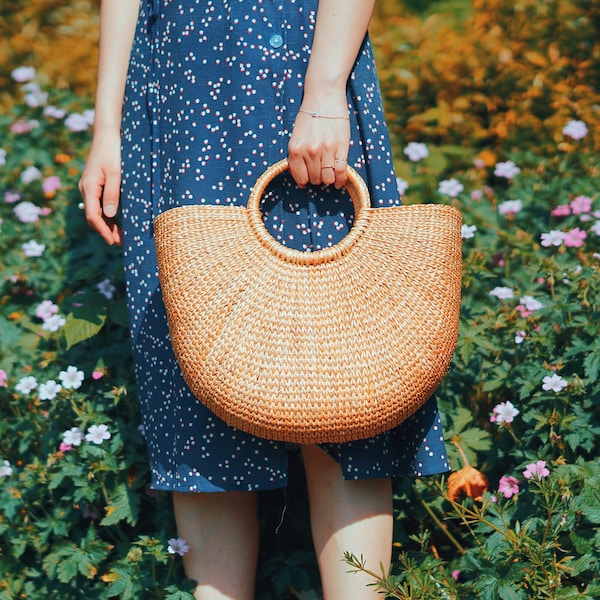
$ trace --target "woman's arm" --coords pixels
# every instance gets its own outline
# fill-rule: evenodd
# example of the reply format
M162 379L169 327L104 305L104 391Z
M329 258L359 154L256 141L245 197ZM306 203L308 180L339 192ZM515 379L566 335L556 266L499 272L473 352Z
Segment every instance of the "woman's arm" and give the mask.
M298 113L288 148L290 171L299 186L304 187L309 181L313 184L324 183L342 187L346 180L346 160L349 152L350 132L346 94L347 81L365 36L374 6L375 0L320 0L311 55L305 79L303 101ZM316 118L307 113L316 113L321 116ZM343 117L334 119L327 119L322 117Z
M120 133L123 98L130 53L138 14L139 0L103 0L101 5L100 26L99 58L93 138L87 162L79 184L79 188L84 200L86 218L91 227L97 231L108 244L122 244L121 232L114 220L118 207L121 172L120 147Z

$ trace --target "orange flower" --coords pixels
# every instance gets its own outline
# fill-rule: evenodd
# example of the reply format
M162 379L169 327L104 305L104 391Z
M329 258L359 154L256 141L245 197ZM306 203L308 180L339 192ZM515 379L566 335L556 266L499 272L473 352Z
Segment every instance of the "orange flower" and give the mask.
M477 501L482 501L482 494L488 489L489 485L487 477L481 472L467 464L458 471L452 473L448 479L448 490L447 495L450 500L454 501L458 500L463 491L468 497L472 497Z
M68 154L64 153L58 153L54 158L55 163L60 164L64 164L72 160L72 156Z

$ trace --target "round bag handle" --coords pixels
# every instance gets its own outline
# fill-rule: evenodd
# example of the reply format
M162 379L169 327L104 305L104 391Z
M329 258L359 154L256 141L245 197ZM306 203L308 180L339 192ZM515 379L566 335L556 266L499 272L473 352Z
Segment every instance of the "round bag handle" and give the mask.
M311 252L305 252L287 247L278 242L267 229L263 221L260 209L261 200L268 186L273 179L289 169L287 158L281 160L267 168L265 172L258 178L250 193L247 208L247 213L252 229L263 246L282 259L298 264L315 265L333 260L347 253L357 242L370 220L371 206L369 191L365 182L355 169L350 166L347 167L348 178L344 187L348 192L354 205L355 217L353 225L347 235L339 242L333 246Z

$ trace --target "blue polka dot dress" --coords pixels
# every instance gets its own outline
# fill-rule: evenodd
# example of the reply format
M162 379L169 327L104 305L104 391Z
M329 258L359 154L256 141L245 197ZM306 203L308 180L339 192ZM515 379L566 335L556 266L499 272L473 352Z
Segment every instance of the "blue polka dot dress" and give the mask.
M154 216L173 207L190 204L244 205L254 181L269 165L287 156L287 145L302 97L304 76L312 42L318 0L142 0L126 87L122 132L122 198L126 276L136 372L154 489L197 492L270 489L286 485L287 473L286 444L257 438L226 425L198 402L186 386L172 352L157 273L152 224ZM345 479L427 475L449 470L436 402L433 397L418 413L397 428L372 438L343 444L326 444L322 447L340 463ZM400 204L371 46L366 38L347 86L352 141L348 159L368 183L374 207ZM282 244L308 251L330 246L343 238L352 223L352 205L345 192L320 186L298 191L287 173L272 183L263 207L267 227Z

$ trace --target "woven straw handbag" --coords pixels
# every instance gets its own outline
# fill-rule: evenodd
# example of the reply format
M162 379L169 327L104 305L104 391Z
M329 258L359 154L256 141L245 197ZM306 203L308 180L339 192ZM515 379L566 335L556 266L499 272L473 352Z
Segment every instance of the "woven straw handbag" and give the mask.
M347 236L331 248L305 253L279 244L265 228L260 210L261 199L270 181L288 167L285 159L269 168L255 183L247 207L203 205L177 207L156 217L154 227L160 279L173 348L188 386L200 401L229 424L262 438L301 443L342 442L366 438L392 428L413 414L433 394L449 366L457 339L461 282L461 213L447 205L418 205L372 208L367 187L358 173L349 167L347 188L355 208L355 222Z

